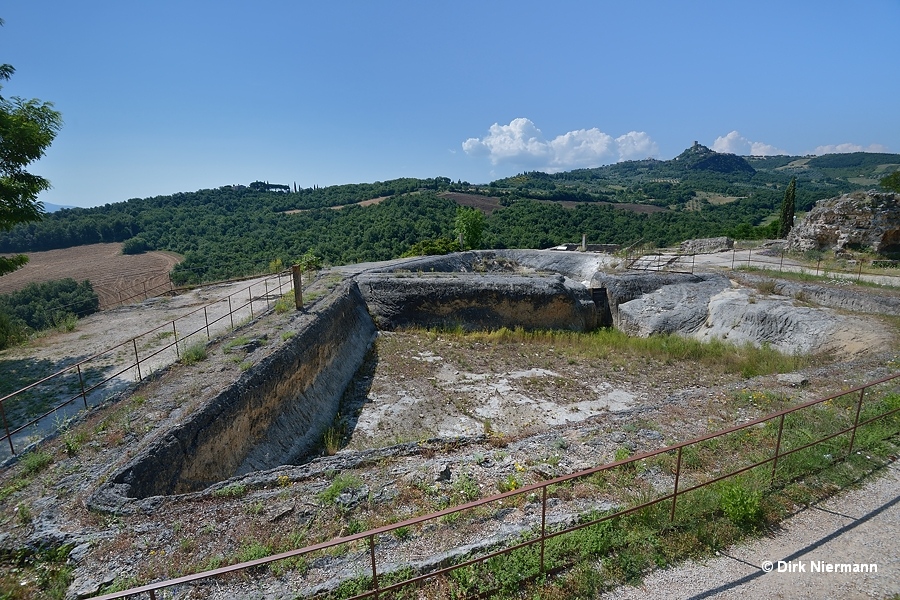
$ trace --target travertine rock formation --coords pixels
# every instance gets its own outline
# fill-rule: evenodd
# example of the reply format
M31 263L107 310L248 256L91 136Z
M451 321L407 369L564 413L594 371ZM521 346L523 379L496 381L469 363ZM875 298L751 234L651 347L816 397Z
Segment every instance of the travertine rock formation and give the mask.
M832 250L836 252L853 249L868 249L883 254L900 252L900 195L870 191L853 193L830 199L820 201L801 223L795 226L790 233L787 241L789 249L801 251L814 250Z
M732 250L734 242L731 238L725 237L717 237L715 238L709 238L688 240L681 243L679 249L680 252L686 254L705 254L721 252L727 250Z

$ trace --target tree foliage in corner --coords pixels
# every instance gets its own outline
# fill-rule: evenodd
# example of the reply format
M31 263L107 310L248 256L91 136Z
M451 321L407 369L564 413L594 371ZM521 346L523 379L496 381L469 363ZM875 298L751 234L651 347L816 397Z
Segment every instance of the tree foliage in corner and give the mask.
M785 192L781 207L778 237L781 239L786 239L794 224L796 185L796 178L792 178Z
M35 99L27 100L17 97L6 98L0 95L0 230L9 231L17 224L40 220L43 206L37 199L38 194L50 187L49 181L42 177L34 175L25 170L30 163L42 157L62 126L61 114L54 110L52 104ZM0 275L8 273L24 265L28 260L24 255L0 258ZM10 64L1 64L0 69L0 80L8 81L16 71Z

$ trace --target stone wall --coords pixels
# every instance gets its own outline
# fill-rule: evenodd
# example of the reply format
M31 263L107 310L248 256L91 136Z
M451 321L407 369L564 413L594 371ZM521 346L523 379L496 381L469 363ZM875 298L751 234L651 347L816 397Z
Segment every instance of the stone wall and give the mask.
M256 365L188 420L151 445L109 480L92 499L92 503L104 507L118 507L127 499L196 491L234 475L290 463L301 458L318 444L324 431L333 421L338 411L341 397L374 339L377 330L353 281L344 284L316 306L311 315L285 346Z
M587 288L560 275L474 273L465 275L438 273L371 273L358 276L358 285L372 315L380 329L390 330L414 325L425 327L448 328L461 327L468 330L522 327L526 329L565 329L579 331L589 331L597 327L597 309Z

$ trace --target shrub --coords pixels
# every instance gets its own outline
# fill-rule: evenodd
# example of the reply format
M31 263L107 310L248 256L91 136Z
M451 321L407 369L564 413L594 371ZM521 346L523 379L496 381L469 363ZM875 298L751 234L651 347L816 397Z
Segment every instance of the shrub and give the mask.
M238 562L248 562L266 557L274 553L271 547L255 541L241 547L236 556Z
M23 470L26 475L30 475L37 474L49 465L52 461L52 456L49 452L42 450L34 450L23 455L21 459Z
M481 491L475 479L469 474L464 474L453 483L453 487L454 495L464 503L473 501L477 499L481 496Z
M239 497L244 496L247 492L247 485L233 484L224 487L215 491L214 494L217 497Z
M766 279L758 283L756 287L761 293L766 294L771 294L775 293L776 286L776 282L770 279Z
M357 477L353 475L338 474L332 482L329 487L319 494L319 499L327 504L335 503L338 497L347 490L357 488L362 485L362 481Z
M274 307L275 312L279 314L283 314L295 307L295 299L294 292L290 292L285 294L276 301Z
M720 495L720 507L727 518L734 524L742 529L749 530L755 528L759 523L762 517L761 502L761 494L756 491L749 490L740 483L732 483L725 486Z
M522 484L517 475L512 474L498 481L497 488L499 492L503 493L515 490L520 488Z
M329 456L332 456L340 450L342 438L342 428L337 426L331 426L323 434L323 443L325 454Z
M122 248L122 254L129 255L141 254L153 249L147 239L141 236L136 236L125 241Z
M191 365L199 362L207 358L207 350L205 344L201 343L197 343L188 347L182 352L181 361L183 365Z
M0 311L0 350L20 343L26 340L28 335L27 328L23 322L14 319L4 312Z

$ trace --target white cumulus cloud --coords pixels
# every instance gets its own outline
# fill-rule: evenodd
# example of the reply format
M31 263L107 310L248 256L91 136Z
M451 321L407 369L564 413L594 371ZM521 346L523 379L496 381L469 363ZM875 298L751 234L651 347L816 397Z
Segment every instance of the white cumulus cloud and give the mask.
M713 150L720 153L729 153L744 156L763 156L786 155L789 153L774 146L763 142L752 141L743 136L736 129L724 136L717 137L712 146Z
M487 156L494 165L505 163L553 172L579 168L591 168L619 160L640 159L658 154L658 146L647 133L633 131L615 138L595 128L571 131L548 140L532 121L526 118L515 118L507 125L493 124L483 138L468 138L462 145L464 152L474 156Z
M818 146L811 154L819 155L835 153L872 152L870 153L883 153L888 152L888 148L880 144L872 144L866 147L858 144L848 143L842 143L842 144Z

